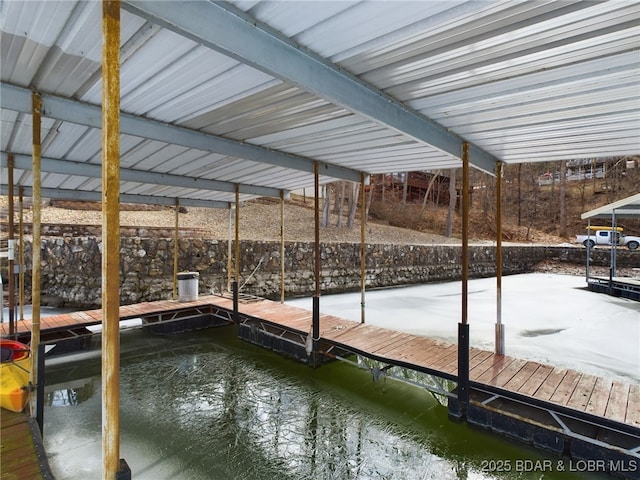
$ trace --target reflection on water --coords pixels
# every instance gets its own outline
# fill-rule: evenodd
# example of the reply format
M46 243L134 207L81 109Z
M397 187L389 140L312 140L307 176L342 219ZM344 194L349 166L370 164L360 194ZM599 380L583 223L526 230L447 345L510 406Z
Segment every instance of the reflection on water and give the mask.
M541 478L541 472L483 472L488 459L540 459L541 453L512 445L497 437L448 421L446 411L426 391L391 380L373 381L371 375L347 364L334 363L314 370L237 340L233 326L226 328L162 338L139 332L123 335L121 367L121 457L126 458L136 479L394 479ZM48 403L45 413L45 446L57 480L101 478L101 424L99 357L47 365ZM572 478L552 472L543 478Z

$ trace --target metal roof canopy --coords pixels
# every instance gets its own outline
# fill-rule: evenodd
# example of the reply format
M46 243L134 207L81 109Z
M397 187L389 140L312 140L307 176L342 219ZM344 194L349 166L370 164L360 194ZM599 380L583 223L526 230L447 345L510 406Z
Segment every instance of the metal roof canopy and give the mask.
M242 201L312 186L314 163L320 164L321 183L336 179L359 181L361 174L459 168L463 141L470 142L470 161L475 167L493 173L496 162L514 163L640 154L640 69L638 60L640 4L636 2L483 2L451 0L440 2L214 2L128 1L123 2L121 25L121 194L148 203L173 203L223 206L233 201L236 184ZM100 3L81 1L4 2L2 10L0 92L2 175L6 175L6 154L15 154L17 184L30 186L31 120L31 90L41 92L43 101L43 187L52 197L94 195L99 192L101 69Z
M608 219L613 217L620 218L640 218L640 193L628 197L584 213L581 216L582 219L602 218L606 218Z

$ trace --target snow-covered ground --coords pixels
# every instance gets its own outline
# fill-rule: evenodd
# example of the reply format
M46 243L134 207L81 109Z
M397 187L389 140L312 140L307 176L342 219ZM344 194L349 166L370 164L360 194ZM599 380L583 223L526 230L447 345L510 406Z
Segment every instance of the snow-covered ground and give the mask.
M503 276L502 285L502 322L505 326L506 355L629 382L640 383L640 302L613 297L588 291L584 277L542 273ZM457 325L461 317L461 282L450 282L370 291L366 292L366 323L456 343L457 339ZM469 280L468 314L471 346L493 351L497 307L495 278ZM360 322L360 293L321 296L320 312ZM289 300L288 304L311 309L311 298Z

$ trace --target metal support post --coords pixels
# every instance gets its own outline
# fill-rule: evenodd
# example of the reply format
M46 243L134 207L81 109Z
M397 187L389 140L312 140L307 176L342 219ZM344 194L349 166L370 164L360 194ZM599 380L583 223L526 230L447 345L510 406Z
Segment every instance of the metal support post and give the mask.
M102 255L102 310L103 314L102 357L102 480L112 480L116 478L127 478L126 473L121 467L120 452L120 345L119 330L120 236L119 213L120 165L120 0L102 0L102 31L103 37L102 60Z
M497 296L496 300L497 314L495 329L495 351L497 355L505 355L505 333L504 326L502 322L502 273L503 265L502 242L502 186L503 166L503 162L497 162L496 167L496 260L496 276Z
M33 237L32 244L32 323L30 349L32 358L31 369L31 385L38 385L39 354L40 334L41 279L41 207L42 203L41 194L41 124L42 102L41 96L37 93L33 93L32 98L32 184L33 206L32 233ZM32 398L30 403L32 416L36 415L37 408L36 399Z
M175 201L175 207L174 230L174 241L173 264L173 300L178 300L178 291L177 287L178 283L178 270L179 248L179 200L176 196Z
M240 255L239 232L239 185L235 184L235 250L234 261L235 259L234 280L232 285L233 291L233 319L235 324L239 326L239 287L240 265Z
M320 263L321 259L320 250L320 224L319 201L319 170L318 163L314 162L314 195L315 197L314 204L314 268L315 286L313 300L312 331L312 339L313 343L312 354L314 357L318 350L317 345L320 335L320 328L319 324L320 320L319 304L320 292Z
M19 261L19 275L18 279L19 285L19 320L24 320L25 289L25 283L24 270L25 266L24 257L24 187L19 185L19 253L18 257Z
M284 304L285 298L285 230L284 207L284 190L281 190L280 195L280 236L281 236L280 253L280 302Z
M366 216L365 193L365 174L361 172L360 191L361 219L360 259L361 275L361 323L365 324L365 301L366 279Z
M463 180L462 193L462 312L461 319L458 330L458 388L457 392L462 418L466 418L466 411L469 400L469 336L468 313L468 283L469 261L469 180L469 144L465 142L462 149Z
M15 302L14 260L14 255L15 249L14 245L15 241L14 236L14 194L13 190L14 186L14 154L9 154L7 159L8 177L8 267L8 309L9 331L10 336L16 335L16 325L14 308Z

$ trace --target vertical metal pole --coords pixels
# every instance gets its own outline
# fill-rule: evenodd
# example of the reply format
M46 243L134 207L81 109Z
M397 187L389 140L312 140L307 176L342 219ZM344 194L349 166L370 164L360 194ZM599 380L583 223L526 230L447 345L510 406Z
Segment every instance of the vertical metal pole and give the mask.
M8 176L8 273L8 291L9 295L8 304L9 334L12 336L16 334L15 314L14 310L15 302L14 261L14 254L15 250L14 243L14 194L13 190L14 184L14 155L10 153L7 160Z
M285 299L285 230L284 207L284 190L281 190L280 195L280 231L281 235L280 256L280 289L281 303L284 303Z
M496 260L496 276L497 296L496 300L497 314L495 329L495 352L500 355L505 355L505 331L502 322L502 273L503 268L502 239L502 188L503 166L503 162L497 162L496 167Z
M611 276L614 277L616 276L617 264L617 241L618 237L617 230L617 223L616 219L615 208L612 212L612 218L611 222L612 226L611 239Z
M469 336L468 313L468 297L469 245L469 144L464 141L462 149L463 182L462 189L462 316L458 331L458 387L457 392L461 417L466 417L466 412L469 399Z
M44 412L45 390L45 344L38 344L38 366L37 371L38 373L36 394L37 398L36 403L36 421L38 425L41 436L44 436Z
M120 350L119 327L119 262L120 227L119 222L120 154L120 0L102 0L102 31L103 37L102 60L102 253L102 305L103 323L102 346L102 445L103 461L102 476L103 480L113 480L120 472Z
M366 216L365 193L365 174L361 172L360 191L361 221L360 257L361 275L361 323L365 324L365 298L366 276Z
M42 203L41 196L41 124L42 102L41 96L34 92L32 96L32 184L33 208L32 231L32 322L31 341L30 345L32 360L31 369L31 384L37 386L38 380L40 329L41 283L41 207ZM31 397L31 408L32 416L36 415L37 409L37 398Z
M24 270L24 196L24 187L20 185L19 190L19 319L24 321L24 313L25 293L24 289L25 285Z
M587 283L589 282L590 270L590 257L591 251L590 244L587 240L586 251L586 279ZM591 227L590 217L588 220L587 234L587 238L589 239L591 234L591 230L590 225Z
M232 291L232 277L233 273L232 254L232 217L233 219L232 205L230 202L228 205L228 231L227 272L227 291Z
M320 262L321 258L320 251L320 211L319 206L320 202L319 195L319 169L318 162L314 162L314 167L314 268L315 286L313 299L312 322L312 336L313 346L312 350L314 357L317 350L317 344L320 334L320 329L319 325L320 321L319 303L320 295ZM312 363L315 364L315 358Z
M178 299L177 285L178 271L179 245L179 200L176 196L175 201L175 207L174 230L174 241L173 264L173 301Z
M235 263L233 287L233 320L238 326L239 322L239 287L240 265L240 255L239 232L239 185L236 183L235 188Z

